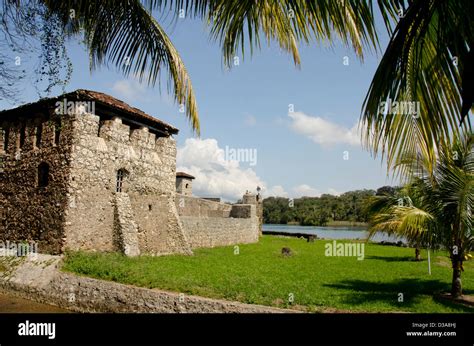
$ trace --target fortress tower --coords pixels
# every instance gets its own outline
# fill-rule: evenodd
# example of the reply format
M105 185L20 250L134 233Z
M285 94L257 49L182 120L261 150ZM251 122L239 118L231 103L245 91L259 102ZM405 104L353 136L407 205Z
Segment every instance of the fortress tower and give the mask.
M254 194L248 191L243 195L242 202L242 204L248 204L255 205L256 207L256 212L258 220L259 230L259 235L262 235L263 219L263 201L261 196L260 193Z
M186 196L192 196L192 182L195 178L195 177L189 174L182 172L177 172L176 175L176 189L177 193L182 194Z
M0 213L0 241L38 241L38 252L58 254L66 249L79 250L110 251L120 250L128 255L149 254L192 253L183 231L175 205L176 143L172 136L178 133L178 129L106 94L87 90L78 90L55 98L44 99L12 109L0 112Z
M12 243L35 242L39 253L60 254L66 250L105 251L120 251L129 256L142 255L191 254L193 248L221 246L257 242L261 232L262 210L258 195L245 195L243 204L221 203L218 198L205 199L192 196L192 176L182 172L176 173L176 143L172 136L178 134L178 129L106 94L87 90L78 90L57 97L44 99L12 109L0 112L0 241Z

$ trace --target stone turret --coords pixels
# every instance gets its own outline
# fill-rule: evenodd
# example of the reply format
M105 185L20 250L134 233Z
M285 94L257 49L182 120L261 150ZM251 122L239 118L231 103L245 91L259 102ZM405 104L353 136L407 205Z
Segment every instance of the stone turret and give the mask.
M177 172L176 175L176 191L178 194L182 194L186 196L192 196L192 180L196 178L195 177L189 174L182 172Z
M8 240L12 242L35 241L41 253L60 254L66 250L103 251L122 251L129 255L147 254L156 255L179 253L192 254L175 206L176 194L176 142L171 136L178 134L178 129L123 102L103 93L82 89L56 97L48 98L0 112L0 160L3 164L3 171L0 175L0 242Z
M259 235L262 235L263 215L263 203L260 193L256 194L254 194L248 191L246 191L246 192L243 196L242 200L242 204L251 204L256 205L256 210L259 223Z

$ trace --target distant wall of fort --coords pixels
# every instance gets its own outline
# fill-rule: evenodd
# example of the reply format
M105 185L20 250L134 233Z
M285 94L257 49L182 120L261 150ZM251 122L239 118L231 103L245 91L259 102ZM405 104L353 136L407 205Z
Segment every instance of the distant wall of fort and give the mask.
M223 246L245 243L253 243L258 241L259 235L259 219L257 215L257 206L249 204L237 204L233 205L177 194L176 201L176 205L185 234L192 248Z

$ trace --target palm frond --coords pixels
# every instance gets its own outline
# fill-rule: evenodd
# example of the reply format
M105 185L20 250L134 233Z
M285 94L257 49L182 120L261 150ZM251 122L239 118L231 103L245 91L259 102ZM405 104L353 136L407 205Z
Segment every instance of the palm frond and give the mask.
M308 1L294 0L275 1L271 0L243 0L239 1L219 0L179 0L175 1L161 0L144 0L145 5L150 9L170 12L176 17L180 10L191 16L203 19L209 24L212 39L219 41L222 47L224 63L228 66L232 65L233 58L240 52L243 59L246 55L245 51L247 44L251 55L256 48L260 49L263 40L260 36L268 43L273 40L277 42L280 47L291 54L296 65L300 64L297 42L309 42L313 39L319 42L326 41L332 44L333 39L336 34L346 46L351 46L357 55L362 59L364 55L364 48L372 49L378 48L378 39L375 29L372 3L350 0L331 1L325 0Z
M389 43L375 74L363 105L361 121L364 125L364 141L367 148L375 155L379 153L387 159L389 169L395 168L402 155L408 153L415 154L421 147L431 153L430 159L434 161L433 150L441 143L445 143L462 132L471 131L470 119L465 119L461 126L461 76L470 63L467 59L469 46L471 50L474 46L474 25L469 13L474 9L472 1L415 0L410 2L403 18L398 20ZM381 111L381 104L388 100L406 102L419 102L421 114L388 114ZM395 1L385 7L392 14L396 5L400 6L399 1Z
M441 202L443 207L443 221L451 226L452 237L460 240L461 246L469 252L472 247L472 239L473 235L472 230L474 224L473 220L472 211L474 204L474 136L470 134L465 137L458 139L449 147L445 147L441 150L436 172L437 178L440 183L439 185L437 197Z
M373 237L376 233L382 232L387 234L405 238L406 239L413 242L420 242L429 238L430 232L433 232L434 222L434 216L423 210L413 206L400 206L396 205L389 208L387 212L378 214L372 218L369 229L369 238Z
M83 28L85 35L85 41L90 52L92 70L102 64L113 62L122 72L126 76L132 75L137 77L140 82L145 81L150 85L155 85L156 82L160 83L161 72L164 67L167 71L168 83L168 89L172 90L175 100L180 104L185 105L186 114L197 134L200 134L200 125L196 101L190 77L179 54L164 30L138 0L134 1L52 1L46 0L45 2L50 10L60 15L66 27L71 34L76 34ZM71 19L70 10L74 10L74 17Z

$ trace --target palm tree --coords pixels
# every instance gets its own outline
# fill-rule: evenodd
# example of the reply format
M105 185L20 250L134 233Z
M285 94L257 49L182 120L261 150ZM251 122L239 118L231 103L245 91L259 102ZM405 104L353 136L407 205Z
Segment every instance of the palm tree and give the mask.
M450 253L453 270L452 289L452 296L457 297L462 294L461 273L463 269L463 262L465 257L474 247L474 235L472 231L473 225L472 208L474 204L474 137L471 133L464 142L457 140L451 148L444 146L440 152L439 163L435 172L434 180L437 184L431 196L430 203L433 207L433 211L440 222L442 232L441 237ZM428 182L428 187L432 186Z
M370 235L379 232L385 232L405 237L420 244L428 244L432 247L443 247L449 251L453 270L451 293L454 298L462 296L461 273L463 269L463 262L467 256L474 248L474 242L472 210L474 203L474 136L470 133L456 140L451 146L441 145L433 171L425 169L424 173L416 159L409 160L406 156L403 164L412 175L414 181L405 188L407 203L402 205L396 204L390 201L379 199L374 200L371 205Z
M182 15L201 19L209 26L212 39L220 41L225 65L230 67L235 56L240 53L243 59L247 48L252 55L255 48L260 48L263 41L277 40L280 47L291 54L296 65L300 64L298 42L334 40L335 34L363 60L364 51L379 48L375 27L373 1L329 0L300 1L296 0L233 0L134 0L120 1L62 0L30 0L46 6L52 14L59 16L68 35L83 34L91 59L91 68L104 64L113 63L126 75L133 74L152 85L160 81L160 73L165 67L168 78L168 88L172 89L176 101L185 106L187 116L198 135L200 128L196 99L189 75L181 58L162 26L152 15L153 10L177 20ZM474 99L472 59L474 55L474 22L470 16L474 11L474 3L470 0L378 0L377 4L391 37L390 41L374 77L363 106L362 119L366 145L376 155L379 151L388 158L389 168L395 166L398 159L407 152L414 152L421 143L427 148L426 157L435 161L433 153L439 143L447 142L452 136L471 128L470 120L466 117ZM390 99L396 101L419 101L422 109L416 118L380 113L380 104ZM7 6L18 6L21 1L5 0Z
M415 261L421 261L421 253L420 248L429 245L431 239L429 231L433 229L434 224L434 220L433 216L423 210L422 201L417 183L406 184L397 194L392 195L386 194L372 197L368 201L367 206L367 210L369 217L368 240L372 238L378 233L382 233L406 239L415 249Z
M462 133L471 131L471 123L467 115L474 101L474 90L472 83L474 72L472 65L474 58L474 22L471 17L474 12L474 3L470 0L390 0L379 2L391 38L374 76L363 106L361 119L366 147L375 155L380 152L387 160L389 168L399 167L403 176L405 166L398 166L398 161L409 152L422 154L433 165L437 159L434 153L441 144L447 144ZM418 102L420 112L408 114L393 114L389 111L383 110L383 103L391 100L401 102Z
M199 134L200 126L196 99L190 77L180 56L162 26L152 15L152 11L156 11L163 15L159 18L164 22L171 14L171 20L177 20L183 16L201 18L210 28L211 38L221 43L225 66L230 67L235 56L239 53L244 57L247 47L251 54L255 48L260 48L263 40L269 42L273 40L277 41L280 47L291 54L296 65L301 64L297 44L301 42L332 40L335 35L339 36L346 45L351 45L358 56L363 59L363 47L377 47L377 39L373 19L372 7L367 3L342 0L337 2L327 1L264 0L259 1L199 0L177 0L173 1L155 0L103 0L99 1L85 0L28 0L47 7L50 15L58 16L64 26L65 34L72 36L83 35L86 46L90 54L91 70L102 64L112 63L127 76L132 74L151 85L159 83L162 70L166 70L168 79L167 88L172 90L175 100L185 107L186 114L194 130ZM21 6L22 1L6 0L5 4L11 8Z

